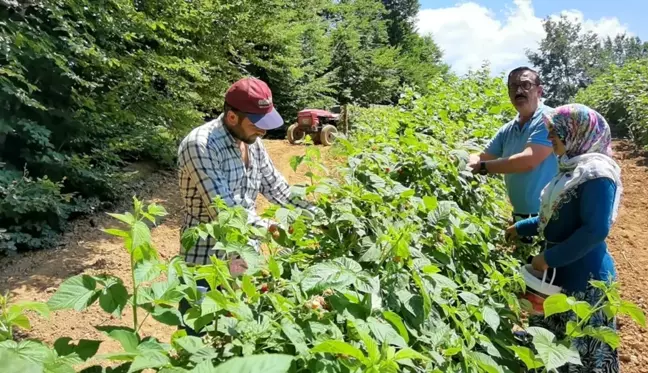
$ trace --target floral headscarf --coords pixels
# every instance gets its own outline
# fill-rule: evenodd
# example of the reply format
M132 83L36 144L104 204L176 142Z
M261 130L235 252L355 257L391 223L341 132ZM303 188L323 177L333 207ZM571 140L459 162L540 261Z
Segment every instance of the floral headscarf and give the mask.
M616 185L616 192L612 220L616 219L622 188L620 168L612 158L611 139L610 127L604 118L596 111L584 105L578 104L571 104L558 107L545 113L544 118L546 124L552 126L556 134L565 145L566 150L565 154L559 157L559 172L543 190L541 198L541 207L539 215L539 230L541 234L555 211L559 209L579 185L596 178L610 178Z
M558 136L566 146L566 157L571 158L584 154L591 153L600 153L608 156L612 156L611 142L611 134L609 126L604 118L596 111L584 105L578 104L567 105L561 106L545 114L545 123L552 125Z

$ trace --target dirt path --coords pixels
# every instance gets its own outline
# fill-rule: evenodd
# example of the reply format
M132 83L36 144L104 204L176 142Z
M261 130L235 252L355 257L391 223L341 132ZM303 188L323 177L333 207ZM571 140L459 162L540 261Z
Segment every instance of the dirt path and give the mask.
M621 289L622 297L635 303L648 313L648 236L648 158L646 154L639 154L632 151L626 142L615 142L615 148L617 159L622 168L622 177L624 192L618 218L608 240L609 247L616 263ZM648 330L640 328L629 319L624 317L619 320L620 332L622 340L620 351L623 372L633 372L648 373Z
M105 234L100 229L117 227L116 221L104 213L74 222L70 230L64 237L59 248L29 253L12 258L0 258L0 293L10 291L14 300L46 301L56 290L62 281L72 276L83 273L90 274L108 273L120 277L129 289L131 285L128 255L122 247L120 241ZM84 312L60 311L52 314L50 320L44 320L37 317L32 318L32 328L24 337L40 339L53 344L58 337L67 336L74 340L83 339L105 340L100 347L99 353L119 351L120 346L95 329L99 325L117 325L132 326L132 312L127 308L121 320L106 314L96 304ZM169 214L161 224L152 230L152 239L161 256L168 259L177 254L179 249L179 231L183 206L178 192L177 179L174 173L158 174L151 175L138 191L138 197L148 203L155 202L164 206ZM282 140L266 140L264 143L275 165L291 184L306 181L305 170L302 166L295 173L290 167L291 156L304 154L305 146L293 146ZM141 335L154 336L166 342L175 329L149 319L142 328ZM132 208L128 201L109 212L125 212ZM258 200L258 210L262 211L270 205L261 195ZM322 156L326 154L327 148L322 148Z
M104 214L77 221L65 236L60 247L50 250L30 253L10 259L0 259L0 293L9 290L16 299L46 301L64 279L77 274L106 272L120 277L129 285L129 260L118 240L105 235L99 229L115 226L114 220ZM618 143L614 144L622 167L625 191L619 217L609 240L610 248L616 261L624 298L634 302L648 312L648 284L648 235L644 232L648 231L648 157L630 152L625 143ZM121 321L108 316L96 306L83 312L63 311L52 315L50 320L33 318L32 329L26 336L52 343L61 336L68 336L74 339L107 339L93 327L100 324L116 325L128 325L132 317L130 311L126 311ZM170 214L152 233L154 243L163 257L170 258L178 252L179 228L182 206L177 190L177 181L174 174L153 174L137 193L147 202L156 202L163 205ZM640 329L627 320L623 318L620 322L622 342L621 352L623 372L635 372L648 373L648 331ZM303 168L294 173L288 164L292 156L303 154L305 147L293 146L282 140L266 140L265 144L276 166L291 184L305 181ZM155 322L146 321L141 335L151 335L167 341L174 329ZM119 346L114 342L108 340L101 345L100 353L117 350ZM260 196L258 208L262 210L269 204ZM111 210L121 212L130 208L129 203Z

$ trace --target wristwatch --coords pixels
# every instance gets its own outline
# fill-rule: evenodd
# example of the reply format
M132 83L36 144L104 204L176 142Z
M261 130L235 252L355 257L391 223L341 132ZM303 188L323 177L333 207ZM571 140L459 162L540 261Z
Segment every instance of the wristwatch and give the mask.
M479 174L482 175L487 175L488 173L488 171L486 167L486 163L485 161L481 161L480 163Z

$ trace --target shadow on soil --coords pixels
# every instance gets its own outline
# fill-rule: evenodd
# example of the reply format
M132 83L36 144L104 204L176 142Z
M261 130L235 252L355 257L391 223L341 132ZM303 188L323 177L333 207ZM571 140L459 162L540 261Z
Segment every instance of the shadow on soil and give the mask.
M124 265L119 259L126 254L122 248L120 239L112 237L100 230L120 227L120 223L106 213L122 213L132 210L132 193L109 210L78 218L71 222L68 229L61 237L57 246L47 250L29 251L10 256L0 257L0 293L19 291L53 292L53 287L57 287L63 280L75 275L86 272L112 272ZM180 225L181 213L181 202L177 193L177 179L173 173L161 172L149 174L131 190L137 190L137 198L148 203L155 202L165 207L169 215L159 222L157 230L164 226L175 227ZM151 233L155 239L155 230Z

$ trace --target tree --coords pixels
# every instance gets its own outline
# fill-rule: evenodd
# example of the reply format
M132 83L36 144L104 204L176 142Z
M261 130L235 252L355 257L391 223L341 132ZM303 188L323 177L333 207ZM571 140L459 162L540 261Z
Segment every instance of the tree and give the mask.
M415 31L414 20L419 10L420 6L418 0L381 0L387 12L386 17L390 44L393 46L398 46L404 44L409 37L416 32Z
M547 105L559 105L569 102L579 90L591 84L594 78L607 70L611 64L621 66L627 61L646 56L648 45L636 37L632 38L622 35L617 35L614 39L608 38L604 40L598 35L592 32L583 32L581 24L573 21L563 15L556 20L550 18L544 19L543 26L547 36L540 42L538 51L527 50L526 55L530 62L538 69L546 90Z

